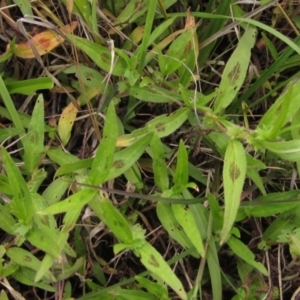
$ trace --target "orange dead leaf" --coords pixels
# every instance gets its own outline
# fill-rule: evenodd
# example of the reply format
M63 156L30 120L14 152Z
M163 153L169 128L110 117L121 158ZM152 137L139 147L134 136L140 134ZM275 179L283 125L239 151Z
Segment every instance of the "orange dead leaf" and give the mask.
M45 31L34 36L28 41L24 43L17 44L15 45L14 54L19 57L27 59L35 58L35 54L31 46L33 46L40 56L50 52L56 47L60 45L60 44L64 42L64 38L54 31L50 30L51 31ZM62 27L59 29L64 33L72 33L77 26L78 22L75 21L70 24ZM10 44L7 47L7 52L10 51Z

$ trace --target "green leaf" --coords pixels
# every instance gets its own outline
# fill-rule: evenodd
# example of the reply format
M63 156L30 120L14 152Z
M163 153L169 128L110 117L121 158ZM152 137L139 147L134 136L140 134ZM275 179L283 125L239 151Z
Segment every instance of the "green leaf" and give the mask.
M193 53L186 53L186 48L192 39L194 34L193 30L186 30L175 39L169 47L165 57L164 58L164 63L166 64L164 67L164 71L165 69L164 75L168 76L173 73L181 67L183 66L183 64L189 55L193 55Z
M43 96L41 93L37 98L36 102L28 129L28 135L24 139L24 160L26 169L31 173L38 167L40 162L41 156L44 150L44 101Z
M150 145L152 152L152 158L153 162L152 164L154 176L155 185L159 188L161 192L168 190L169 186L168 167L167 167L164 155L164 150L163 145L160 139L156 133L154 133L151 140Z
M0 228L5 232L12 235L14 234L14 227L16 223L15 219L13 217L10 213L8 206L0 203L0 217L1 221L0 224Z
M4 165L8 178L10 185L15 188L12 189L13 195L13 199L11 203L11 213L19 219L23 221L28 225L30 224L33 216L33 206L31 201L31 197L27 186L25 181L20 171L15 164L15 163L5 149L5 148L1 147L1 152Z
M96 64L100 68L107 72L111 72L112 74L117 76L121 76L125 73L126 67L126 63L119 56L117 60L112 61L111 54L107 46L102 46L93 42L86 40L88 39L78 37L78 36L67 34L67 37L71 43L72 43L78 48L86 53Z
M13 1L20 9L24 17L27 15L28 16L33 16L33 14L31 6L30 1L26 0L13 0Z
M63 165L68 163L72 163L80 161L81 160L77 157L69 153L58 148L54 148L47 151L47 154L50 159L51 160L59 165Z
M174 239L176 241L184 248L188 249L193 247L192 243L191 242L184 231L182 229L180 224L175 217L171 206L167 204L160 202L158 202L156 208L156 212L159 219L164 228L166 229L170 237ZM196 257L198 257L198 253L193 253L192 255Z
M114 161L109 173L106 179L107 181L117 177L121 175L131 167L140 157L143 153L146 147L149 143L152 137L151 133L145 136L129 147L121 151L116 152L114 156Z
M5 291L3 290L1 290L0 295L0 300L9 300L9 299ZM20 298L18 299L22 300L24 299ZM2 274L1 275L2 277Z
M172 205L172 209L174 213L174 215L178 222L182 227L184 231L197 251L199 253L201 257L204 257L205 252L201 234L198 230L193 214L188 206L182 205Z
M130 244L133 238L129 223L126 219L120 212L117 208L114 207L111 201L105 198L99 196L93 199L89 204L90 206L97 215L108 227L118 239L122 242L126 244Z
M1 174L0 175L0 189L2 193L8 195L12 195L14 194L12 190L12 186L11 186L7 177Z
M148 122L146 127L139 129L135 130L130 134L124 135L118 138L118 146L122 147L130 145L134 143L139 139L143 137L150 132L156 132L160 138L165 137L176 131L177 129L181 127L183 123L187 120L190 110L189 108L181 108L172 113L168 116L164 115L161 115Z
M61 272L57 275L57 279L58 281L62 281L72 276L79 270L83 268L85 261L83 257L79 258L78 258L72 266L68 267L64 267Z
M56 177L61 175L74 173L79 174L84 174L86 173L86 169L91 168L94 160L94 158L90 158L86 159L82 159L75 162L71 162L63 164L62 166L58 168L55 174ZM71 176L73 175L68 175Z
M246 157L245 151L240 141L233 140L229 142L227 147L224 159L223 175L224 189L224 196L225 206L223 227L221 233L221 239L220 244L222 244L228 239L231 229L236 217L240 203L240 199L245 179L247 166Z
M158 277L165 282L176 292L180 299L187 300L187 295L182 284L178 278L174 273L170 267L157 250L153 247L147 242L145 241L142 246L138 247L134 249L134 253L140 258L143 265L150 271Z
M292 141L272 142L262 141L260 142L265 148L274 153L283 159L288 161L297 162L295 161L300 161L300 140L290 140Z
M148 103L150 102L153 103L170 103L174 102L175 103L182 102L182 100L180 96L176 93L166 89L159 87L155 85L149 85L147 86L134 86L129 89L129 94L137 99L144 101Z
M110 104L107 111L105 123L103 131L103 135L99 146L96 151L95 157L93 161L90 175L89 180L92 184L97 185L104 183L113 165L114 161L114 155L118 133L117 118L114 106L114 102L110 102Z
M242 203L239 209L239 220L243 215L243 218L248 217L266 217L283 212L299 205L299 192L300 191L296 190L289 191L280 193L270 193L266 195L261 196L257 198L252 201Z
M232 236L231 236L227 242L228 245L233 252L239 257L255 268L261 273L266 276L268 276L268 272L266 268L260 263L255 261L255 257L254 255L249 248L238 239Z
M19 80L9 81L5 82L7 89L10 94L11 94L34 95L38 90L51 89L53 88L54 84L52 79L48 77L44 77L40 78L37 78L25 80Z
M270 225L265 231L263 234L263 243L268 245L277 242L278 238L282 232L287 231L291 231L295 229L298 225L298 221L300 217L300 206L298 205L297 207L284 212L279 215Z
M9 248L6 252L6 255L13 261L20 266L25 267L26 267L35 271L38 271L41 266L41 261L35 257L32 253L21 248L15 247L11 247L13 248ZM56 282L56 279L50 271L48 271L43 274L45 275L47 279L51 279L52 282Z
M56 214L66 212L72 210L81 210L83 207L85 205L94 198L97 192L97 191L93 189L84 189L70 196L66 199L50 206L43 212L41 213L50 214Z
M36 275L34 279L35 282L38 282L44 277L50 278L48 274L52 275L49 270L53 264L54 259L48 254L46 254L43 259L41 263L39 260L39 265L36 271ZM52 280L54 282L56 282L55 276Z
M2 76L0 73L0 95L6 107L10 117L14 124L15 128L19 129L20 130L24 130L23 125L18 113L12 100L4 82L2 78Z
M146 278L139 276L135 276L135 278L140 285L150 293L156 296L158 299L163 300L169 300L168 293L166 286L163 285L159 283L154 282Z
M150 1L148 0L143 3L141 8L146 8L147 14L145 22L143 37L143 39L139 49L137 51L138 54L140 54L139 59L140 63L138 67L138 70L139 74L142 74L143 69L145 66L145 62L147 51L148 46L148 42L151 32L154 20L157 7L157 4L158 0L152 0ZM136 12L133 14L136 15Z
M20 135L24 132L22 129L14 128L7 128L3 129L0 129L0 143L4 142L6 140L15 136Z
M209 250L207 254L207 262L209 270L211 281L212 288L213 292L213 299L216 300L222 300L222 279L221 275L220 264L218 256L218 251L214 240L210 238L208 248L209 246Z
M36 272L27 268L23 267L21 267L15 272L11 275L15 280L27 286L37 287L41 289L41 290L48 291L54 293L56 289L53 286L53 285L41 282L38 282L38 283L34 281L35 274Z
M188 169L188 155L183 141L181 140L180 139L177 155L177 161L176 168L173 181L174 181L174 185L172 189L176 195L176 191L181 191L183 187L185 187L188 183L188 176L189 178Z
M251 54L251 50L254 45L256 38L256 29L249 26L240 40L237 47L232 54L228 62L227 63L223 73L222 78L218 91L216 100L214 104L214 113L219 113L231 104L234 99L237 95L244 81L248 68L250 60Z
M26 237L30 243L39 249L42 250L50 255L54 258L57 259L61 259L61 250L58 244L58 235L56 231L52 229L51 230L44 227L45 228L33 228L27 233Z
M75 176L69 175L65 175L63 176L58 178L52 181L47 187L44 191L42 195L46 202L48 206L49 206L61 200L62 196L64 195L67 190L69 186L71 181L73 181L74 177Z
M105 87L105 85L104 76L99 72L92 68L82 65L75 65L77 66L72 66L64 70L63 73L68 74L73 74L75 73L78 80L79 81L83 83L86 87L97 88L101 87L101 91L103 91Z
M286 123L290 121L300 108L300 81L298 78L288 84L283 93L279 96L275 102L268 110L263 116L258 125L259 128L266 131L267 138L273 138L277 136L279 131Z

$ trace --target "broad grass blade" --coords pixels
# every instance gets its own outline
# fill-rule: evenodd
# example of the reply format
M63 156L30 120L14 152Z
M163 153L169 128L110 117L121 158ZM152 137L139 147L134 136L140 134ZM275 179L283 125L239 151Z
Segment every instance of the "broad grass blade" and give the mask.
M143 245L140 247L135 248L134 253L141 258L141 261L146 268L164 281L176 292L180 299L187 300L187 295L184 289L182 284L178 278L174 273L170 267L157 250L147 242L145 241Z
M151 140L150 145L152 152L152 166L153 168L155 185L159 188L161 192L167 191L169 187L169 183L168 170L164 155L164 150L163 145L160 139L157 134L158 133L154 133Z
M113 165L114 161L114 156L116 145L117 138L118 134L118 123L114 103L111 101L107 111L103 133L101 141L96 151L95 158L94 158L89 178L89 182L95 185L99 185L103 183L106 179Z
M246 155L242 143L236 140L231 140L227 147L224 159L223 175L224 189L224 194L225 206L223 227L221 233L221 239L220 244L223 244L228 238L230 234L231 229L236 217L240 203L240 197L242 192L246 174L246 167L247 169Z
M256 38L256 29L250 26L245 32L239 42L237 47L231 56L227 63L223 73L222 78L218 91L216 100L214 104L214 112L219 113L231 104L234 99L238 93L245 79L246 74L250 60L251 54L251 50L254 45Z
M41 156L44 151L44 101L43 96L44 95L40 94L36 101L36 102L28 129L28 135L24 139L24 160L26 169L31 173L38 167L40 162Z
M255 268L261 273L266 276L268 276L268 272L264 266L260 262L256 262L254 258L256 257L254 255L249 248L238 239L232 236L231 236L227 242L228 245L233 252L239 257Z

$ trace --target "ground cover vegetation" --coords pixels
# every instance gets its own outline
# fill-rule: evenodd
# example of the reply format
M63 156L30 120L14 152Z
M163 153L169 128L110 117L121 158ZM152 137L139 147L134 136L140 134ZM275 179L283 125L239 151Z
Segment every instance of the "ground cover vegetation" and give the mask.
M17 0L0 2L0 47L0 140L1 144L0 205L0 299L217 299L297 299L299 295L300 215L299 196L300 146L299 15L300 7L297 1L165 0L82 0L42 1Z

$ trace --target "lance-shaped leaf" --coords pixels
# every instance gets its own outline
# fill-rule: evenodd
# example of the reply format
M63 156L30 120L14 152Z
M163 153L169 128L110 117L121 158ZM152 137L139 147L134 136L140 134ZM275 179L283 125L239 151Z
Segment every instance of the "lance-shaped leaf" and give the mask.
M24 159L25 165L27 170L32 173L39 165L40 159L42 154L44 150L44 101L43 96L41 93L36 101L36 103L32 115L28 130L28 135L24 139Z
M113 102L111 102L108 108L102 137L100 144L97 149L95 157L91 169L90 180L93 184L98 185L103 183L106 179L113 165L114 161L114 155L116 142L118 134L118 125L116 113Z
M292 141L288 141L272 142L262 141L261 143L265 148L281 157L282 158L288 161L292 161L295 162L300 160L300 140L290 140Z
M134 248L135 255L139 256L144 266L150 271L164 281L176 292L180 299L187 299L186 293L181 282L178 278L174 273L170 267L157 250L147 242L145 241L142 246Z
M214 112L218 113L227 107L233 101L242 85L244 81L250 60L251 53L251 49L254 45L256 37L256 29L250 26L245 32L239 42L237 47L231 56L225 68L223 73L222 78L218 92L217 98L214 105Z
M224 161L223 175L225 207L223 227L221 233L221 239L220 244L223 244L228 238L233 224L235 220L240 203L240 198L242 191L246 173L246 169L247 165L245 151L241 142L235 140L229 141L226 151Z

